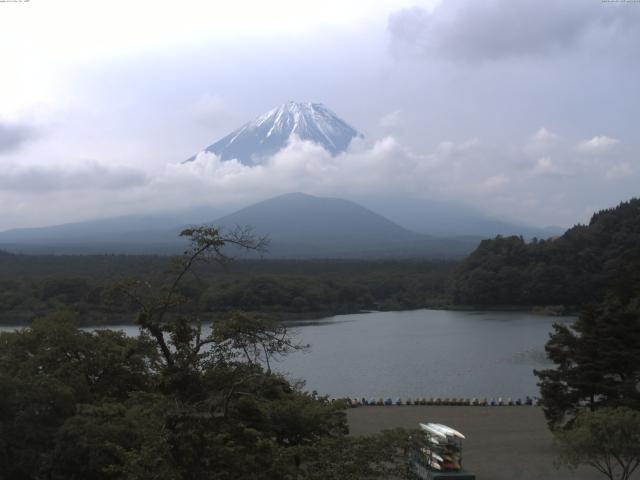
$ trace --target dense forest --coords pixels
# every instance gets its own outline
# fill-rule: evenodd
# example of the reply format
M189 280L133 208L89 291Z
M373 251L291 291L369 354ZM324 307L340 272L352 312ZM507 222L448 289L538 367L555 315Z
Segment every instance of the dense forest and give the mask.
M570 229L562 236L545 240L534 239L528 243L521 237L500 237L482 242L476 250L456 269L452 283L452 297L455 304L482 306L502 306L507 305L530 306L561 305L571 308L602 300L607 289L613 287L630 291L640 286L640 199L632 199L613 208L600 211L593 215L588 225L579 225Z
M306 318L374 309L379 310L408 309L449 304L448 280L455 264L420 260L386 261L311 261L239 260L223 265L209 263L198 265L181 285L182 292L191 299L188 308L215 317L235 309L272 314L275 319ZM131 323L136 307L118 296L116 286L129 279L144 278L158 282L165 278L172 261L168 257L154 256L101 255L89 256L45 256L17 255L0 252L0 323L7 325L28 324L36 317L61 309L77 313L83 324Z

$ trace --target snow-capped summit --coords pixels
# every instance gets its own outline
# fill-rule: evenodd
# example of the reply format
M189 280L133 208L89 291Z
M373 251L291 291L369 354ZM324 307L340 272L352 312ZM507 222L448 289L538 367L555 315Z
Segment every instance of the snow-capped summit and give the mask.
M322 104L316 103L288 102L260 116L208 147L204 151L215 153L223 160L237 159L247 165L254 165L260 163L262 159L277 152L285 147L292 133L302 140L314 141L333 155L345 151L354 137L363 137L360 133ZM196 159L192 157L187 162Z

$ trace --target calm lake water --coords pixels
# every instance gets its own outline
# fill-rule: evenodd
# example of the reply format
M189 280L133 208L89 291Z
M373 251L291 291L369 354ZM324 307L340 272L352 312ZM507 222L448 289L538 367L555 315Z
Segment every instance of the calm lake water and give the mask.
M470 312L431 310L417 310L400 312L380 312L336 316L314 321L290 323L289 327L302 344L311 344L308 352L297 352L277 362L273 367L293 379L304 378L308 389L332 396L369 397L513 397L538 396L538 390L533 370L547 367L543 347L555 321L572 322L572 318L554 318L519 312ZM138 328L131 326L113 326L135 336Z
M470 312L431 310L416 310L400 312L380 312L364 314L336 316L319 321L299 324L294 329L303 342L311 345L310 352L293 354L278 364L278 369L294 378L306 378L308 389L335 396L366 397L509 397L538 396L538 389L532 369L548 367L544 352L544 346L552 329L552 324L560 319L519 312ZM574 319L564 317L559 321L570 322Z

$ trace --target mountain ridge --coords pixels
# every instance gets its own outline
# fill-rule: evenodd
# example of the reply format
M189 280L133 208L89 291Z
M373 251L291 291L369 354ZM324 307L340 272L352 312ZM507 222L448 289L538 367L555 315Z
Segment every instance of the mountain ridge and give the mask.
M213 224L226 228L251 225L257 236L268 235L271 241L268 256L272 258L308 258L439 257L459 257L470 252L479 242L481 238L461 237L442 239L428 236L408 230L385 217L352 201L339 198L314 196L296 192L282 195L259 202L217 220Z
M555 226L537 227L511 220L497 218L486 214L472 207L457 204L431 200L399 197L354 197L354 201L386 217L407 229L422 234L442 237L453 236L479 236L489 238L499 235L520 235L527 239L535 238L547 238L551 236L561 235L567 229Z

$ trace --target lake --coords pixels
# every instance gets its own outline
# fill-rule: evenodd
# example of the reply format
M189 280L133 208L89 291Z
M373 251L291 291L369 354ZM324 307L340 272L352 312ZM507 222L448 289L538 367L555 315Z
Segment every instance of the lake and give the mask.
M554 322L570 323L574 318L565 317L560 319L520 312L474 312L431 310L416 310L399 312L380 312L332 317L319 321L300 323L293 328L302 342L311 344L310 352L294 354L282 360L277 368L295 378L306 378L308 389L335 396L366 397L513 397L538 396L538 389L532 369L549 367L543 350Z
M538 390L533 370L548 367L543 348L554 322L568 323L574 320L570 317L556 318L520 312L446 311L426 310L379 312L335 316L319 320L289 323L288 327L301 343L311 345L308 351L295 353L278 361L272 367L293 379L304 378L308 389L335 397L483 397L513 397L538 396ZM133 326L113 326L135 336L137 328Z

